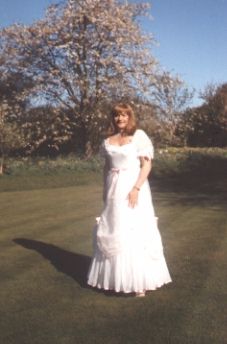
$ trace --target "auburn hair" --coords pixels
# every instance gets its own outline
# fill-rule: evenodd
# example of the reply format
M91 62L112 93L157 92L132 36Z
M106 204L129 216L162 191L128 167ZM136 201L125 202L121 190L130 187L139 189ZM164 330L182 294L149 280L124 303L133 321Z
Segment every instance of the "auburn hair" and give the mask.
M125 113L128 115L129 119L128 123L125 129L125 134L128 135L133 135L135 132L137 128L136 119L134 112L131 106L130 105L123 103L121 103L114 106L111 113L111 121L108 132L109 135L113 135L117 133L118 132L118 128L115 122L114 117L120 113Z

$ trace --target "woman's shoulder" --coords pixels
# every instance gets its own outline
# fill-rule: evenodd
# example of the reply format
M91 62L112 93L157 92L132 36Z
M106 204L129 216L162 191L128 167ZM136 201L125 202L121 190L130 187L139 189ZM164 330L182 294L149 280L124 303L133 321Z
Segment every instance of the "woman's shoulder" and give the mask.
M145 157L149 159L153 159L154 155L154 151L152 142L151 140L144 130L140 129L137 129L134 137L134 142L137 148L138 156L143 157Z
M137 128L135 132L136 135L147 135L145 131L146 130L140 129L142 128Z
M142 129L137 129L134 135L134 140L135 144L139 147L145 146L152 145L152 141L151 139L146 132Z
M134 132L134 137L139 139L142 138L149 138L145 131L142 129L136 129L135 134Z

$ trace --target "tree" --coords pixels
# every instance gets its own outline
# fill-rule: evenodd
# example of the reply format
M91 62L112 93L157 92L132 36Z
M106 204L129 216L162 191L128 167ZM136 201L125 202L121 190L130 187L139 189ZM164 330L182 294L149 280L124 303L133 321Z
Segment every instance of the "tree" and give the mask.
M142 93L149 96L158 79L158 63L151 54L150 49L153 39L149 36L143 34L137 20L140 16L148 14L149 8L147 4L128 4L115 0L69 0L63 3L48 7L45 18L30 26L14 25L1 31L1 54L8 57L5 69L15 70L28 77L32 77L35 82L35 86L30 94L34 102L41 99L55 106L62 106L73 113L72 123L80 129L84 147L94 131L98 131L99 118L104 115L100 111L100 105L108 101L126 96L130 97Z
M19 148L25 146L25 141L23 135L20 130L16 124L9 123L5 123L4 121L4 117L0 110L0 174L1 176L4 172L5 161L8 156L9 152L13 149Z
M192 99L194 91L190 91L183 81L178 77L173 77L169 72L165 72L159 76L159 82L154 90L153 95L154 102L157 106L157 110L159 119L162 125L166 128L164 132L169 134L165 135L167 140L169 144L177 144L177 139L176 132L179 127L183 122L182 121L183 112L187 107Z
M208 84L205 88L203 92L201 93L201 97L205 102L199 107L190 110L185 113L187 130L188 142L189 145L210 146L217 146L221 147L227 145L227 84L225 83L220 85Z
M25 146L25 140L21 128L16 120L18 117L24 110L26 106L26 102L24 98L25 89L28 89L29 85L31 86L30 80L22 78L24 76L17 73L11 73L10 75L2 73L0 77L0 159L0 174L3 174L3 169L5 162L5 160L11 151L16 148L20 148Z

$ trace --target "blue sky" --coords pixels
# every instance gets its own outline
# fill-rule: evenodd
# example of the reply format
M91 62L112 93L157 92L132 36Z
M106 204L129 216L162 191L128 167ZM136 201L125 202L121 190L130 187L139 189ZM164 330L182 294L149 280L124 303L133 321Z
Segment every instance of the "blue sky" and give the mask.
M152 11L153 21L145 26L153 33L160 45L157 49L154 50L156 56L163 66L172 71L178 74L192 87L198 91L204 88L209 82L218 83L227 82L227 0L152 0Z
M153 0L148 2L152 3L151 13L153 17L152 21L144 21L143 26L145 30L151 32L159 43L159 47L153 47L153 53L164 67L172 72L181 76L189 86L196 89L197 95L194 100L194 104L199 104L198 92L204 88L209 82L218 83L227 82L227 0ZM42 17L48 4L58 2L55 0L0 0L0 26L2 27L10 25L15 22L19 22L28 24ZM139 2L139 0L133 0Z

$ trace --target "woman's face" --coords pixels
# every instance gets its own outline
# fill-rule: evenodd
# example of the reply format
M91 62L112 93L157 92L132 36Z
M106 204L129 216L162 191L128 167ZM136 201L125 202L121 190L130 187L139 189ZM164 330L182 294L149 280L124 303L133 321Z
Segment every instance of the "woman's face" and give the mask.
M126 112L122 111L117 113L116 113L114 117L114 121L116 125L116 126L119 130L123 130L127 127L129 120L129 116Z

